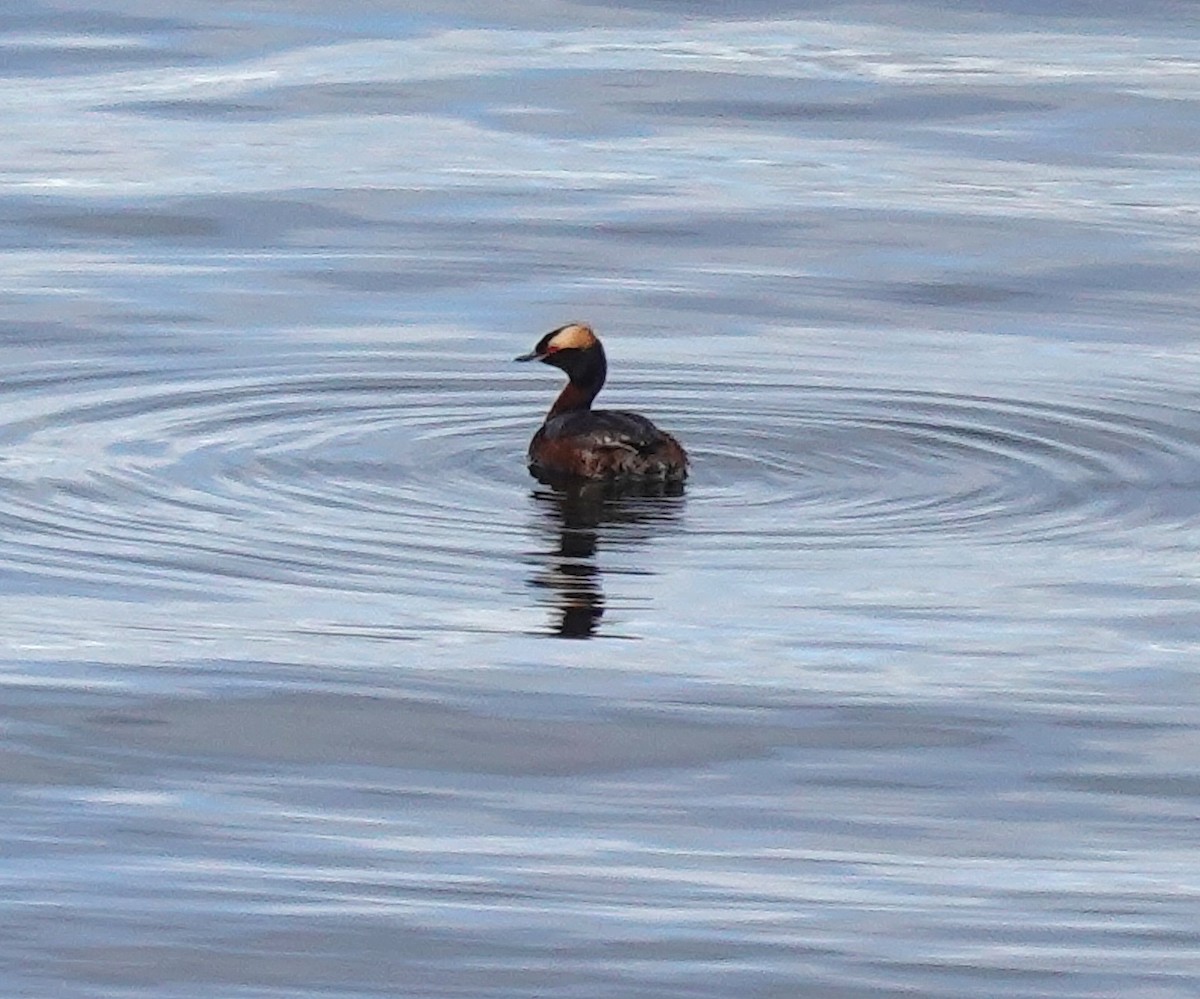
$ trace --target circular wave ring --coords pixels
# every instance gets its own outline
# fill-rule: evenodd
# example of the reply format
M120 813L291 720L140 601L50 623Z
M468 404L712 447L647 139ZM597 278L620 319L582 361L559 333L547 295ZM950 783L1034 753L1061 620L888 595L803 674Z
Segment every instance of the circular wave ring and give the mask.
M515 525L495 516L526 483L518 442L523 432L523 414L512 403L501 407L476 379L438 371L388 379L366 373L159 385L148 392L134 386L84 389L53 406L44 392L37 397L40 412L0 425L7 451L0 469L0 524L5 526L7 562L46 574L166 577L239 578L374 589L437 571L454 572L461 556L507 557Z
M801 544L922 544L933 533L951 532L985 541L1035 540L1090 531L1104 532L1160 521L1175 523L1200 516L1200 463L1200 413L1189 407L1110 400L1088 406L906 391L790 386L770 393L752 414L717 408L706 421L713 447L697 457L712 464L722 509L707 535L710 543L736 537L739 544L772 545L785 538ZM794 405L780 405L783 394L794 400Z
M177 381L140 377L35 379L13 389L9 418L1 424L0 521L6 565L38 575L174 585L259 580L353 589L438 592L440 586L491 588L497 568L528 551L530 481L524 467L524 448L554 390L540 378L497 387L494 371L429 370L392 376L349 366L338 372L227 376L194 373ZM687 489L684 544L697 551L828 546L924 545L937 534L1001 543L1092 532L1099 540L1125 528L1194 521L1200 509L1200 416L1192 407L1103 399L1086 406L924 392L783 383L741 384L699 373L670 385L638 377L622 386L656 421L682 438L693 456L693 474Z

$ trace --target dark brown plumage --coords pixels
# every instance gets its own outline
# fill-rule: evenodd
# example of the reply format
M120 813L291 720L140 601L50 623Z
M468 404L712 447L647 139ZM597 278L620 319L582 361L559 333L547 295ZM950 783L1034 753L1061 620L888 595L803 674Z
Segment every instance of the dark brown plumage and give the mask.
M588 325L573 323L546 334L531 352L515 359L519 361L538 360L562 369L570 378L529 445L528 464L535 477L553 479L630 480L680 482L687 476L688 460L680 443L641 415L624 411L594 410L590 407L606 380L607 364L603 346Z

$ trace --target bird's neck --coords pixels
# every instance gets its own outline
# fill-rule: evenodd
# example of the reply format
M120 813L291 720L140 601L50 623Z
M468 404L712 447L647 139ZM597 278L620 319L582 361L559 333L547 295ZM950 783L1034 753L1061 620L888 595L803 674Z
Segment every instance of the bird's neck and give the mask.
M589 410L601 386L580 384L573 380L564 387L547 414L547 420L566 412Z
M596 349L586 358L586 362L573 370L568 371L569 381L558 396L547 415L546 420L567 412L589 410L605 382L607 369L605 356L601 350Z

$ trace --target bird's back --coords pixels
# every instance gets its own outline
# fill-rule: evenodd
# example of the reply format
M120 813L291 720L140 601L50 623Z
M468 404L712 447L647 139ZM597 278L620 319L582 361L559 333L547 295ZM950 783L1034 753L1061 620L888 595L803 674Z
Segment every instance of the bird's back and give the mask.
M587 478L648 478L678 480L687 476L687 455L676 440L639 414L624 411L588 409L563 413L550 418L535 435L529 449L529 461L532 469Z

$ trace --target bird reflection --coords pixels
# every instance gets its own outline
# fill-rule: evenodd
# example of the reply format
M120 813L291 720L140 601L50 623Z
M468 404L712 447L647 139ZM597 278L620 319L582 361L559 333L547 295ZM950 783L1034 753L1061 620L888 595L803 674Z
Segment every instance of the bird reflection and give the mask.
M552 592L555 611L548 633L561 638L587 639L595 635L604 614L605 602L601 568L597 556L602 539L613 545L644 544L658 534L664 524L678 518L683 483L654 483L566 482L538 476L543 486L532 493L545 519L547 532L554 544L546 554L546 564L532 576L531 586Z

